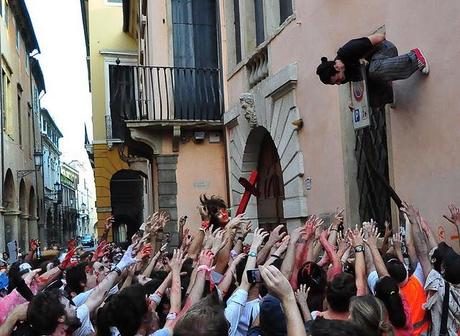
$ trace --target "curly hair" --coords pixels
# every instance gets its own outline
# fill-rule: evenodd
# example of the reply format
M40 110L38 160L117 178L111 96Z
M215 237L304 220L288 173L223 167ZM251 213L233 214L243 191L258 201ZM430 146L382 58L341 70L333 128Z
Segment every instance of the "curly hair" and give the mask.
M224 209L228 207L227 206L224 200L220 197L215 195L211 195L211 197L207 198L206 194L202 194L201 196L200 194L200 202L203 207L207 210L210 217L210 224L214 225L215 228L219 227L219 222L218 213L220 209Z

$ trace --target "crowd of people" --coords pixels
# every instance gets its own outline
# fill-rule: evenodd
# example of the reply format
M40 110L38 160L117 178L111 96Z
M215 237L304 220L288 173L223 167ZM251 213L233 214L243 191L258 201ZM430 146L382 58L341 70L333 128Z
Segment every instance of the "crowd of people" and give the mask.
M0 285L3 289L0 300L0 335L120 335L231 336L284 335L295 336L350 335L376 336L385 335L458 335L460 324L460 256L444 242L437 242L427 222L412 205L405 204L400 213L406 221L401 230L387 223L379 225L371 220L355 227L344 222L344 210L338 209L330 224L315 216L308 217L304 225L287 232L286 226L280 225L270 231L253 227L243 214L230 218L225 202L217 196L207 197L202 195L199 208L202 222L198 231L192 232L183 216L179 221L179 246L174 249L162 240L164 229L169 220L168 213L158 212L149 217L126 246L109 243L107 238L113 221L112 217L107 220L105 230L95 251L84 251L72 241L64 252L54 248L54 254L43 250L37 257L38 243L31 240L30 252L11 264L3 262L0 274ZM460 227L460 209L450 205L448 220Z

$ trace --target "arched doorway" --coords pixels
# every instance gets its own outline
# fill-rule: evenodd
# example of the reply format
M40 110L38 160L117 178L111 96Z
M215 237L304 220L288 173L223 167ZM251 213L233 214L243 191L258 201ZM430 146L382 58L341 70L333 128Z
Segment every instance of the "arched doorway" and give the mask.
M258 185L259 195L257 201L257 210L259 221L259 226L269 230L273 229L280 224L285 224L283 209L284 190L282 172L276 147L269 133L266 130L262 140L257 169L258 171Z
M28 238L28 232L27 223L28 215L27 194L26 187L24 179L21 179L20 183L19 194L19 207L20 215L19 227L18 246L24 251L26 247L26 243Z
M14 180L13 175L10 169L8 169L5 175L5 179L3 189L3 206L5 209L4 225L5 227L4 235L5 241L5 249L7 243L16 239L17 221L17 216L12 214L16 208L16 197Z
M28 212L29 216L28 223L28 230L29 238L33 239L37 239L39 238L38 234L37 219L37 201L35 191L33 186L30 187L29 195Z
M115 242L122 242L121 240L130 238L138 229L142 223L143 219L144 201L144 183L142 173L131 170L120 170L112 176L110 183L110 189L112 213L116 219L113 228L114 238Z
M252 205L248 207L250 212L256 211L256 215L258 226L271 230L281 223L286 224L283 212L284 189L282 171L278 154L277 149L270 133L263 127L255 127L249 135L244 152L243 165L244 171L242 172L247 174L254 170L258 171L257 187L259 194L256 200L252 200Z

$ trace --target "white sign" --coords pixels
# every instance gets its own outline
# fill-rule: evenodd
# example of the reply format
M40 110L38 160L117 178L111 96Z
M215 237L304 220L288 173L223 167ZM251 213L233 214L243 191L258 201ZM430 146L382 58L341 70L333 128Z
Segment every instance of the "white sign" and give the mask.
M370 126L370 119L369 115L370 109L368 101L368 96L365 65L361 64L361 72L363 80L358 82L351 82L350 89L351 87L351 97L352 105L353 121L354 129L358 129Z

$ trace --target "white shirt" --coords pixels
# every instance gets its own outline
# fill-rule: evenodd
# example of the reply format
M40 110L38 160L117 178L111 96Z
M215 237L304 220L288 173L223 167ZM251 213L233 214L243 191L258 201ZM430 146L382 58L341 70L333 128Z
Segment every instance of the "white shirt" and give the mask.
M248 300L242 310L240 318L235 335L238 336L246 336L249 328L250 328L251 324L258 316L260 312L260 308L261 298L256 298L256 299L249 301Z
M91 322L90 318L90 314L88 308L85 303L77 308L77 316L82 324L81 325L78 329L74 331L72 335L75 336L86 336L94 333L95 331Z
M246 290L238 288L231 296L227 301L227 305L225 309L225 316L227 320L230 324L229 333L228 335L233 336L238 335L237 331L240 319L247 300L248 293Z

